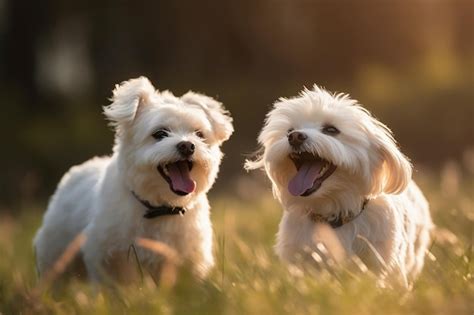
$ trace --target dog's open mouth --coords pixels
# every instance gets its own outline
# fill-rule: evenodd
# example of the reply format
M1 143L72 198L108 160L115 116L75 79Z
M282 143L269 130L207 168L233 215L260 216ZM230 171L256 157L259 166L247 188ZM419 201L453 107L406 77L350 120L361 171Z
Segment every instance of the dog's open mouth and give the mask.
M177 195L184 196L194 191L196 187L196 183L190 176L190 172L193 167L193 162L188 160L181 160L175 162L169 163L165 165L158 165L158 170L162 177L166 180L169 185L171 190Z
M336 170L336 166L330 162L318 156L316 156L308 152L303 152L301 153L291 153L289 157L293 162L297 170L296 174L289 182L288 189L291 194L295 196L309 196L321 187L322 183Z

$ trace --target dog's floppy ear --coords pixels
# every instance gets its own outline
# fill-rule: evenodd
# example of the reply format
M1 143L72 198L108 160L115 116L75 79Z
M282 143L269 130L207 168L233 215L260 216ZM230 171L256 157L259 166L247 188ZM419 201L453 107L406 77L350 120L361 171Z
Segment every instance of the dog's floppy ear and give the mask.
M377 151L382 162L378 169L373 170L372 187L372 194L384 193L391 194L396 194L401 192L406 188L410 181L412 176L412 166L407 157L399 150L391 132L390 129L380 122L373 118L372 121L374 126L371 129Z
M197 93L191 91L182 96L183 101L189 104L196 105L202 109L205 113L211 123L215 139L219 145L220 144L229 139L234 130L232 122L233 120L229 112L225 109L221 103L210 97Z
M146 77L140 77L137 78L122 82L119 86L118 84L113 91L112 102L110 105L103 107L104 113L107 119L111 121L112 125L117 126L121 124L132 122L136 116L140 106L149 102L149 100L155 92L155 88Z

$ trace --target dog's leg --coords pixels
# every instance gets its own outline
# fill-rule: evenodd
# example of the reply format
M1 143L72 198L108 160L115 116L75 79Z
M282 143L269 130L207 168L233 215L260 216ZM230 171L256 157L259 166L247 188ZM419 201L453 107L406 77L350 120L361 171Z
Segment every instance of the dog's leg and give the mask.
M97 257L98 253L97 253L89 248L83 252L84 262L86 266L87 274L90 281L94 283L98 283L102 282L103 277L103 273L101 269L101 258Z
M431 238L430 235L431 232L429 228L423 227L419 233L415 242L414 247L415 255L414 264L412 268L408 271L411 279L415 279L418 276L422 269L424 264L425 255L428 249L428 246Z
M198 278L202 279L206 278L207 275L214 265L214 259L212 253L212 251L206 253L204 249L202 258L200 259L201 263L198 263L194 264L193 268L193 272Z
M85 232L86 237L86 241L81 250L88 277L90 281L97 284L103 282L105 274L104 275L102 264L104 258L103 255L103 248L105 248L98 238L95 234L93 230L89 227Z

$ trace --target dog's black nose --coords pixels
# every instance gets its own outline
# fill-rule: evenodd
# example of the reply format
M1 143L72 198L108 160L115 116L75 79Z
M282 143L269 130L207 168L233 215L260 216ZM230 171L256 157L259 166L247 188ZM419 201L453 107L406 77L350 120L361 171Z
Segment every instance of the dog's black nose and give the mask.
M301 146L305 141L308 137L305 133L300 132L296 131L294 131L288 134L288 140L291 146L295 148L297 148Z
M182 156L187 157L191 156L193 154L195 149L195 145L192 143L188 141L182 141L177 144L177 147L178 151Z

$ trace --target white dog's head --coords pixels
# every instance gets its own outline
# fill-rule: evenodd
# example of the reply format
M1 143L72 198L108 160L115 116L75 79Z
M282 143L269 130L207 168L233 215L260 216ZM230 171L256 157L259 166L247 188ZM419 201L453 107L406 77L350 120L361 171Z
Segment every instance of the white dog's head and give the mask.
M354 100L343 94L333 95L315 85L313 90L305 90L297 97L279 100L267 116L266 122L258 139L264 150L262 155L255 161L247 161L246 166L249 170L264 167L273 184L273 190L278 199L288 205L303 205L311 200L323 198L338 198L349 194L369 197L382 193L398 193L405 189L411 177L411 165L405 156L399 151L390 131L387 127L373 117Z
M116 129L115 146L114 151L118 157L118 165L130 190L147 200L154 203L167 202L174 205L184 205L199 194L208 192L215 180L222 156L220 145L229 138L233 131L232 120L228 112L223 108L222 104L211 98L194 92L189 92L181 97L176 97L169 91L157 92L147 78L141 77L118 84L113 92L112 104L104 108L104 113Z

